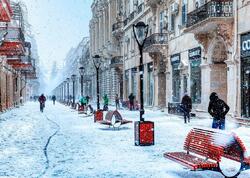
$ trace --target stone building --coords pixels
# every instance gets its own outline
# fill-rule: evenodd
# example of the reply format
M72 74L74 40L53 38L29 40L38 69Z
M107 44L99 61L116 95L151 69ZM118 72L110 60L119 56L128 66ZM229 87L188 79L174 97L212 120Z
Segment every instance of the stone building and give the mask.
M26 88L28 80L36 77L35 67L33 65L35 59L31 59L31 47L30 43L25 41L25 37L24 32L25 31L23 13L21 5L18 3L11 2L8 0L0 2L0 35L1 39L0 44L0 112L1 112L12 107L17 106L26 100Z
M56 85L52 92L56 96L57 100L62 102L67 103L73 102L73 95L75 98L75 103L77 103L81 95L85 96L89 95L91 99L95 99L96 95L96 78L94 66L92 60L90 59L89 38L85 36L81 41L76 48L71 48L66 57L64 65L62 71L55 80ZM80 67L83 67L83 80L81 81ZM73 74L76 77L72 78ZM82 81L82 86L80 85ZM74 88L74 93L72 92Z
M90 31L90 56L98 55L102 58L103 62L101 67L100 82L100 89L101 95L107 94L110 99L114 101L115 93L122 97L123 89L123 84L122 75L123 71L122 54L122 39L123 33L121 30L123 22L122 21L122 0L115 0L111 1L105 0L94 0L94 1L91 7L92 11L92 18L89 25Z
M143 54L144 59L143 63L144 67L144 105L162 108L167 108L172 103L179 103L184 93L188 93L191 97L194 104L194 111L207 111L210 92L217 92L220 98L227 102L230 107L230 115L249 118L250 112L250 97L249 93L250 73L249 61L250 57L250 27L244 20L249 16L250 2L246 0L245 1L227 0L223 1L215 0L170 0L116 0L112 1L102 0L95 0L91 6L93 15L89 25L90 29L90 56L99 55L103 60L101 78L101 94L107 93L111 98L117 93L125 100L131 92L136 96L136 101L140 97L138 92L139 86L139 51L133 35L133 25L142 20L149 25L149 32L145 44ZM94 74L94 70L92 70L92 86L95 86Z

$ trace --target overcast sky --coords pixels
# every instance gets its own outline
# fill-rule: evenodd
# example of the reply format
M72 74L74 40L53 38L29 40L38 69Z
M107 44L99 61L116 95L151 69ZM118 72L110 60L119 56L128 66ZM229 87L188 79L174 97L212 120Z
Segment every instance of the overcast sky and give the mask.
M61 65L67 53L71 47L76 47L79 42L81 41L82 37L89 36L89 30L88 26L91 15L91 7L92 0L22 0L26 5L28 9L28 20L32 27L31 31L34 35L37 42L40 59L41 64L48 69L50 69L53 63L53 61L57 61L58 64Z

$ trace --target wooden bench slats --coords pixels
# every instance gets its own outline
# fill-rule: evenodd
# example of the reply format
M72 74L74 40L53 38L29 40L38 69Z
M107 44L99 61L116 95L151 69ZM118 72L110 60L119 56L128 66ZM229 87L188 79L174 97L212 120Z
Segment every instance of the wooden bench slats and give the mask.
M120 125L129 124L127 123L132 123L132 121L127 120L122 118L122 117L118 111L116 110L114 111L108 111L105 117L105 120L98 121L99 123L104 125L113 126L117 123L120 123ZM115 121L112 122L112 118L115 117ZM116 123L113 123L114 122Z
M203 159L190 154L188 154L184 152L173 152L169 153L165 153L164 156L165 157L172 160L177 162L187 167L192 170L213 168L217 168L218 166L219 165L215 162L209 161L210 160L205 160Z
M242 163L240 171L250 169L250 156L245 158L246 152L246 148L241 140L238 136L233 133L217 130L206 130L202 129L194 128L188 134L185 140L183 148L188 152L170 152L164 153L164 157L179 163L183 165L192 170L196 170L199 169L203 170L207 169L215 171L220 171L224 175L222 171L220 162L222 157ZM239 172L231 176L236 176L241 172Z

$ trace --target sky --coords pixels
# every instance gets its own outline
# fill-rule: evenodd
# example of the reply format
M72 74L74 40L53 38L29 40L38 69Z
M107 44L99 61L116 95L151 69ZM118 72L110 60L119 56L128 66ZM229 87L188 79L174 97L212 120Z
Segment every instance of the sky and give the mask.
M31 26L31 31L34 35L38 46L38 51L40 63L43 67L49 71L52 67L53 61L56 61L59 66L62 66L64 60L67 53L72 47L76 47L83 37L89 36L89 30L88 25L91 18L91 5L93 0L21 0L26 4L28 12L28 21Z

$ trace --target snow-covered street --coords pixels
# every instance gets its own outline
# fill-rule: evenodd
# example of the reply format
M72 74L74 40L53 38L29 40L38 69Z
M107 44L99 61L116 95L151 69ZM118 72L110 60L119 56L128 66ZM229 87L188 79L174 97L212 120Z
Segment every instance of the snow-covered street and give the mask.
M31 102L26 104L20 108L14 109L0 115L0 177L56 177L75 178L105 177L110 178L115 177L142 178L146 177L165 178L224 178L220 173L208 171L200 171L195 172L185 169L180 165L163 157L163 153L167 151L182 151L185 138L190 129L194 127L210 127L211 123L211 119L192 119L190 124L184 125L183 120L176 116L170 116L163 112L157 111L146 110L145 118L155 122L155 145L147 147L134 146L134 124L128 124L117 130L93 122L93 116L87 117L80 115L75 111L58 103L54 106L49 100L46 104L44 113L40 113L39 108L39 103ZM250 128L238 127L233 123L228 122L226 129L234 131L240 136L249 151L250 145ZM121 110L122 116L126 119L136 121L139 117L139 111L133 111ZM250 171L243 171L238 178L250 178Z

